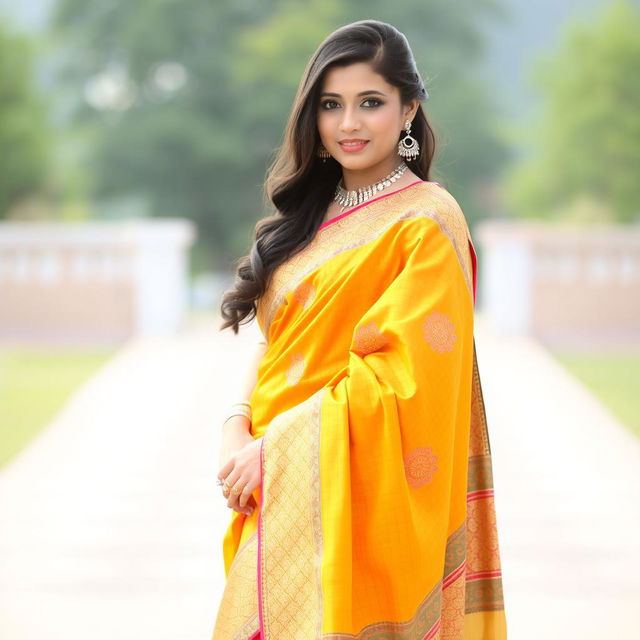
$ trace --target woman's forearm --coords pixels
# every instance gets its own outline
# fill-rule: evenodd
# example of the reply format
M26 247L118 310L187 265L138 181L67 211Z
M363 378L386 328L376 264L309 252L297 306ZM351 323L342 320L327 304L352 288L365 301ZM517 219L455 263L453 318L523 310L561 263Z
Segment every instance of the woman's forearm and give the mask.
M249 361L244 378L239 389L239 396L236 401L248 400L257 382L257 373L259 366L267 347L266 341L260 340L257 344ZM250 421L242 415L236 415L225 421L223 427L226 432L232 431L238 433L247 432L250 427Z
M243 388L240 395L243 396L237 400L248 400L257 382L257 373L259 366L267 347L267 344L263 339L256 344L253 355L247 368Z

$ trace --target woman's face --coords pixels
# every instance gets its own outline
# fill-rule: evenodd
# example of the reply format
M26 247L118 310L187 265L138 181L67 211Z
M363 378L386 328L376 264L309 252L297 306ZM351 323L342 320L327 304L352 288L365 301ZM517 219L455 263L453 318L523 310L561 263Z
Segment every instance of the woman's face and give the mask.
M379 167L388 169L387 173L398 165L398 140L407 120L412 120L420 102L414 100L410 106L402 106L398 88L387 83L383 77L375 72L368 63L360 62L344 67L334 67L328 70L324 77L317 114L317 124L321 141L330 154L346 169L359 171ZM349 147L341 142L351 139L366 141L364 145Z

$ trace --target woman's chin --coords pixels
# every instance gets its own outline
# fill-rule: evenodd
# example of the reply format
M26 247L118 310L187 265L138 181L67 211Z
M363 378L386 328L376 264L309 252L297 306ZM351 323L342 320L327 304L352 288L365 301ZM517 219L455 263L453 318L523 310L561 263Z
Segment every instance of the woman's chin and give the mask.
M337 159L344 169L355 170L361 171L373 168L380 162L380 159L373 158L367 154L367 156L363 155L358 157L349 157L348 154L342 153Z

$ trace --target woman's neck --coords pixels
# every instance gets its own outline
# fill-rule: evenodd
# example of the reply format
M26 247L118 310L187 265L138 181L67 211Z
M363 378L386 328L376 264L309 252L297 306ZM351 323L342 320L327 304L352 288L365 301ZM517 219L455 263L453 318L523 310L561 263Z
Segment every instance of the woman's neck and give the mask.
M351 170L343 168L342 175L342 183L347 191L351 191L370 186L383 179L401 165L403 159L399 158L390 161L382 162L375 166L364 170ZM403 175L410 171L406 169Z
M381 191L379 195L383 195L400 189L419 180L419 177L408 168L398 180L388 187ZM323 218L322 224L335 217L341 213L342 207L337 201L333 200L332 199Z

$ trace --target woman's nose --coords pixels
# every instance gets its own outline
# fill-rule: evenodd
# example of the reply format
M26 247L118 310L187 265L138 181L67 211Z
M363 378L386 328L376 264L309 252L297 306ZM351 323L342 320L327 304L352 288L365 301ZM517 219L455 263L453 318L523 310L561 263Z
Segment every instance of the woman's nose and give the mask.
M343 110L343 115L341 120L340 127L342 131L347 132L359 129L359 122L356 114L354 109L348 107Z

